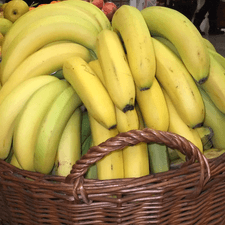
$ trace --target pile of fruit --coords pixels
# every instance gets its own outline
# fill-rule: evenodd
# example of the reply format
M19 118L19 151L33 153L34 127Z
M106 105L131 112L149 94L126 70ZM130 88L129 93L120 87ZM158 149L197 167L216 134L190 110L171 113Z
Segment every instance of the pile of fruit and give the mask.
M1 87L0 92L0 158L21 169L43 173L68 176L74 163L93 146L97 145L120 133L147 127L153 129L172 132L184 137L196 145L207 158L216 157L224 152L225 146L224 134L225 130L225 58L217 52L212 44L200 34L191 21L179 12L169 8L158 6L149 7L141 11L128 5L124 5L113 11L113 15L110 20L101 8L89 2L76 0L69 0L34 8L17 19L6 33L2 47L2 58L0 74ZM108 179L138 177L169 170L171 165L185 161L185 156L175 149L170 149L164 145L152 143L140 143L111 153L90 167L86 175L87 178Z

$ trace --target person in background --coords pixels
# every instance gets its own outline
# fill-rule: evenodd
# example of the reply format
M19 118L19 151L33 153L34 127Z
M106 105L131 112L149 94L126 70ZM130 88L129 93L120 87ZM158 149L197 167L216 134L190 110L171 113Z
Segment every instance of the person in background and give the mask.
M200 30L200 26L203 20L204 20L207 13L208 11L209 27L209 32L208 30L209 35L215 35L224 34L224 32L217 28L217 11L219 6L220 0L205 0L205 2L198 12L195 15L194 21L193 22L196 27L203 36L204 34L205 33Z

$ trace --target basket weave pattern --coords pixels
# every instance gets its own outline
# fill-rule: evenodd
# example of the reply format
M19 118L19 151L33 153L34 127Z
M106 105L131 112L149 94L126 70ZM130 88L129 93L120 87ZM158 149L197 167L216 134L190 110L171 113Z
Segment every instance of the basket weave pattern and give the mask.
M121 224L125 225L136 224L185 225L221 225L225 224L225 153L216 159L208 160L199 152L198 148L181 136L168 132L158 131L146 128L142 130L135 130L120 134L97 146L90 148L87 154L82 157L74 166L70 174L66 178L58 176L48 175L18 169L2 160L0 162L0 223L5 224L69 224ZM180 167L164 173L154 174L138 178L107 180L102 181L85 179L84 176L89 166L99 160L112 151L124 148L125 146L138 144L140 142L153 143L162 143L173 149L177 149L186 155L187 161Z

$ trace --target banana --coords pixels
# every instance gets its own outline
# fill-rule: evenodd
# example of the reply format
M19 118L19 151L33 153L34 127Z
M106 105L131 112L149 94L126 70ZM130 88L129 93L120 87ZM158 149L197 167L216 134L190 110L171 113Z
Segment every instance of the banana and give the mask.
M203 149L204 151L209 149L213 147L212 138L214 134L212 128L208 126L201 126L203 127L195 128L195 129L198 133L201 139L203 145Z
M150 165L150 169L151 173L156 173L165 172L169 171L170 167L168 151L167 146L163 144L154 143L150 143L149 145L148 143L148 148Z
M98 174L97 167L96 163L92 165L88 168L88 169L85 175L85 178L88 179L98 179ZM86 140L83 145L82 148L83 149L82 152L82 156L88 152L86 151L90 150L88 149L93 146L92 138L91 134Z
M11 28L13 24L11 21L5 18L0 18L0 33L4 35L2 36L6 36L6 34Z
M217 52L213 44L207 39L203 37L202 37L205 44L208 49L209 51L209 49L215 52Z
M18 85L22 82L29 78L40 75L45 74L50 74L55 71L62 68L64 61L69 58L73 56L81 56L84 60L88 61L91 59L89 51L85 47L75 43L57 43L39 50L31 55L19 65L11 75L7 82L4 84L4 88L0 89L0 104L9 93Z
M120 133L124 132L128 132L130 130L139 129L139 120L138 115L135 108L126 112L121 111L120 109L115 106L116 112L117 128Z
M20 113L16 120L16 123L13 136L13 145L14 153L19 163L23 169L30 171L35 171L34 166L34 154L36 143L38 131L41 123L50 106L57 97L59 95L69 86L68 82L60 80L58 80L45 85L39 89L32 95L23 108Z
M103 30L104 29L111 29L111 24L109 20L103 12L102 10L101 10L97 7L89 2L84 1L80 1L68 0L67 1L63 1L63 4L67 4L71 6L75 6L81 8L85 10L87 10L87 12L95 16L96 18L99 22Z
M169 96L165 91L166 90L162 89L165 97L169 113L169 117L170 121L168 131L179 135L182 136L197 146L201 152L203 152L203 148L201 140L199 135L193 129L187 126L181 118L173 103ZM180 158L186 162L185 157L180 151L176 150Z
M150 173L149 169L149 165L148 150L147 143L141 142L133 146L128 146L123 149L123 153L124 173L124 177L127 178L141 177L149 174Z
M185 16L181 13L173 9L167 7L157 6L152 7L148 7L140 11L148 26L150 32L152 36L162 36L171 41L178 51L186 67L195 80L200 84L204 83L207 79L209 70L209 58L208 54L207 49L201 35L197 29L191 21Z
M218 62L221 64L224 69L225 69L225 57L223 57L220 53L213 51L210 49L208 49L208 51L213 57L214 55L214 57L217 61Z
M152 85L150 89L144 91L140 91L137 87L136 90L136 97L139 108L143 117L144 122L146 126L153 129L167 131L169 124L169 115L168 110L163 93L159 84L156 78L155 78Z
M218 109L223 113L225 113L225 68L223 68L221 64L217 61L211 53L210 54L210 68L209 75L207 81L203 84L201 86L207 93Z
M47 17L39 20L34 24L28 27L13 40L6 53L2 59L1 66L1 81L3 85L10 76L15 69L30 55L39 49L43 46L51 42L61 40L68 40L80 44L89 49L95 52L96 42L98 31L87 21L77 16L63 15Z
M225 149L220 149L213 148L209 149L203 152L204 156L208 159L211 159L216 158L225 153Z
M58 79L52 76L47 75L43 75L38 77L32 78L25 81L16 87L5 99L0 106L0 128L1 126L0 133L0 157L1 159L5 159L8 155L11 147L12 141L13 132L15 124L16 119L18 115L28 100L33 94L36 91L43 86L51 82L57 81Z
M72 86L69 86L55 99L53 103L50 107L42 121L42 122L38 131L35 150L34 153L34 165L35 171L45 174L49 174L53 168L56 156L60 138L67 123L69 119L77 107L78 107L82 104L81 100L77 94L74 90Z
M112 20L112 26L115 31L121 36L124 43L126 49L128 62L136 85L140 90L145 90L150 88L153 82L155 75L156 65L155 58L154 49L150 33L147 26L145 21L141 13L137 8L127 5L123 5L114 13Z
M139 106L136 101L135 107L138 117L139 125L139 129L144 129L145 127L145 126L144 122L143 117Z
M159 41L166 46L175 54L176 54L177 57L181 59L179 53L176 48L172 43L173 42L171 42L167 39L163 37L159 36L154 36L153 38Z
M202 125L204 118L204 105L200 94L196 84L188 71L180 59L167 47L156 39L152 38L154 43L156 59L157 64L156 77L161 85L165 90L170 97L175 107L182 119L188 126L192 128L197 127Z
M221 149L225 148L225 140L224 136L225 130L225 114L220 111L215 105L206 92L199 86L199 90L202 96L205 106L205 115L204 126L208 126L212 128L214 134L212 138L213 146L215 148L219 148Z
M20 169L23 169L19 163L15 155L16 154L13 154L11 159L10 164Z
M91 68L95 73L98 77L104 86L106 86L105 83L104 77L102 71L102 69L100 63L98 59L94 60L93 60L88 63Z
M135 86L133 77L129 66L126 57L122 44L117 33L111 30L103 30L98 35L96 44L97 56L102 69L103 76L105 81L105 86L113 102L121 111L126 112L134 108L135 96Z
M80 57L74 57L65 61L63 67L63 73L65 78L73 87L77 93L80 97L87 110L100 124L104 126L108 129L113 129L116 125L116 121L115 108L113 103L107 91L97 76L87 63Z
M57 168L56 169L56 175L62 176L66 176L69 175L73 165L77 162L76 161L80 159L81 155L81 119L82 113L80 108L77 108L72 115L66 125L65 129L64 129L61 137L60 140L57 152L56 161Z
M86 111L85 110L82 114L81 130L81 143L82 145L85 141L91 134L90 122L89 121L88 112Z
M96 163L97 167L98 179L102 180L124 178L123 154L122 150L121 149L116 151L112 152L97 162ZM89 113L89 118L91 129L92 136L93 146L96 146L110 138L115 136L118 134L118 130L116 128L109 130L103 126L96 120L95 120L93 116Z
M5 36L6 36L6 41L5 39L4 44L2 47L2 55L4 56L8 50L8 49L12 42L20 33L25 31L29 26L33 24L34 25L38 20L56 15L70 15L75 14L91 22L98 30L99 31L102 29L99 24L95 17L88 12L84 8L76 7L77 6L72 7L68 4L65 4L61 2L58 4L48 4L41 7L36 7L35 9L28 12L14 22L13 26L10 29Z

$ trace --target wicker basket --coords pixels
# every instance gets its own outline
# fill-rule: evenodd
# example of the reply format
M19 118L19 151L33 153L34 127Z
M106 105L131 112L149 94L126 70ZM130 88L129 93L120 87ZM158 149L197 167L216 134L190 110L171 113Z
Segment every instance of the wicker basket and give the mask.
M125 225L132 224L188 225L204 225L208 224L213 225L225 225L225 154L213 160L207 160L196 147L185 139L177 135L167 132L158 131L146 128L142 130L134 130L126 133L122 133L97 146L90 148L87 154L82 157L74 166L70 174L66 177L53 176L21 170L3 161L0 161L0 223L5 224L67 224L121 224ZM163 143L169 147L180 150L187 157L187 161L179 168L173 169L165 173L153 174L144 177L101 181L84 179L84 175L88 167L112 151L123 148L129 145L135 145L140 142L151 143L149 142Z

